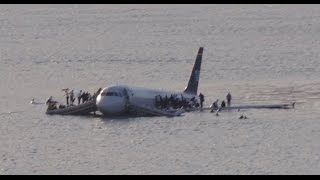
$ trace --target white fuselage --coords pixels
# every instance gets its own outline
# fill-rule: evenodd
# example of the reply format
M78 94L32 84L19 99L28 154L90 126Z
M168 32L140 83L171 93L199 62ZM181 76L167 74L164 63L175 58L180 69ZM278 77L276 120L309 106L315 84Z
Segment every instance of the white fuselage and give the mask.
M167 91L150 89L146 88L128 86L120 85L112 86L104 88L97 97L96 102L97 107L100 112L106 115L116 115L123 114L128 112L127 104L129 103L142 105L146 105L150 107L155 107L156 97L159 95L163 97L167 96L168 98L172 95L178 98L182 95L184 99L189 100L194 97L196 97L196 95L180 92Z
M179 98L183 99L183 103L190 101L192 98L196 97L198 86L200 74L201 64L202 59L203 47L200 47L198 51L197 55L188 84L186 88L183 92L174 92L158 90L151 89L145 88L120 85L112 86L104 88L96 98L96 105L99 111L106 115L111 115L122 114L128 112L130 106L134 106L136 107L141 106L156 107L156 102L160 102L155 98L159 98L162 103L161 98L167 97L165 101L170 105L171 101L173 104L179 102ZM171 98L169 97L173 96L170 101L167 101L167 98Z

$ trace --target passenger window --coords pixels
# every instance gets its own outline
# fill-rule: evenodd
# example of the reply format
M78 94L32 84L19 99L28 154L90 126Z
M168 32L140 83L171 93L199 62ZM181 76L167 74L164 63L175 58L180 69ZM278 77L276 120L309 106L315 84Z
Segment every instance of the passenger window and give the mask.
M119 93L113 92L105 92L101 93L101 96L117 96L121 97L123 96Z
M106 96L113 96L113 92L108 92L107 91Z

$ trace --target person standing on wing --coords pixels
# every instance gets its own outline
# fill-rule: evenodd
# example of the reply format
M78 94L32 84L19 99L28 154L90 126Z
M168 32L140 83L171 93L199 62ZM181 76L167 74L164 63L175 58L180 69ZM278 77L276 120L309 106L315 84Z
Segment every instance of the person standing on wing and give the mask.
M200 104L201 110L203 108L204 96L201 92L199 95L200 100Z
M66 105L69 105L69 94L68 90L70 89L66 88L68 89L63 89L64 92L65 90L66 101Z
M229 92L226 97L227 99L227 106L230 107L231 105L232 96L231 96L230 92Z
M219 99L218 99L214 102L213 103L211 106L211 112L213 112L215 110L219 109L218 105Z
M74 99L75 101L74 94L74 90L71 90L70 95L70 101L71 103L69 104L73 105Z
M82 90L80 90L80 91L77 95L78 101L78 105L79 105L81 100L82 94Z

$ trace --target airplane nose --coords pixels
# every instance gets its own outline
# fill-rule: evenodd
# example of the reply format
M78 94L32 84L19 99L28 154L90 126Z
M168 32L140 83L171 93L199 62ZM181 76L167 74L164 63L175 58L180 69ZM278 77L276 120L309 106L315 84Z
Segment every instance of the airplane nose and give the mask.
M103 113L104 114L118 114L122 112L126 109L125 104L125 102L123 98L119 97L105 96L100 96L100 94L97 98L96 105L99 111Z
M112 102L109 101L109 98L102 96L100 96L100 99L98 96L96 103L96 105L99 111L105 114L106 113L111 109L112 109Z
M104 104L105 99L101 96L99 95L96 100L96 105L99 111L100 110L101 112L101 109L105 109L105 102Z

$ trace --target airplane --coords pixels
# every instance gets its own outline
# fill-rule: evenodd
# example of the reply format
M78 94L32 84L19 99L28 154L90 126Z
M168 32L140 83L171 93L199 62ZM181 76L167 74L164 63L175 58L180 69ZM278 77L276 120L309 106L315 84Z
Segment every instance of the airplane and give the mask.
M138 87L125 85L115 85L108 87L103 88L100 92L96 99L96 107L102 114L107 115L121 115L133 113L138 113L156 115L179 115L185 111L181 110L178 112L172 113L156 108L156 100L157 96L165 97L165 96L169 97L172 95L179 98L181 97L188 102L193 99L197 99L198 84L199 84L201 66L203 50L205 48L200 47L198 51L192 71L186 88L181 92L170 91L151 89L142 87Z
M47 108L46 114L60 114L67 115L86 114L98 111L105 115L126 115L130 114L147 115L170 116L168 117L178 116L187 111L208 110L217 111L217 117L219 112L223 110L244 109L253 109L251 108L259 109L263 108L272 109L291 109L295 107L295 103L289 104L261 105L241 105L229 107L223 107L217 108L212 106L200 108L197 105L198 98L197 94L200 76L201 65L202 61L203 47L200 47L198 51L194 65L186 88L182 91L179 92L175 91L169 91L152 89L125 85L114 85L109 87L101 88L94 94L92 100L77 106L72 106L65 108L60 108L51 110ZM183 100L188 104L182 108L178 108L176 109L168 107L160 108L157 106L161 100L171 97L171 96L181 101ZM30 102L35 105L34 99ZM62 89L63 91L67 91L69 89ZM181 105L177 107L181 107Z

